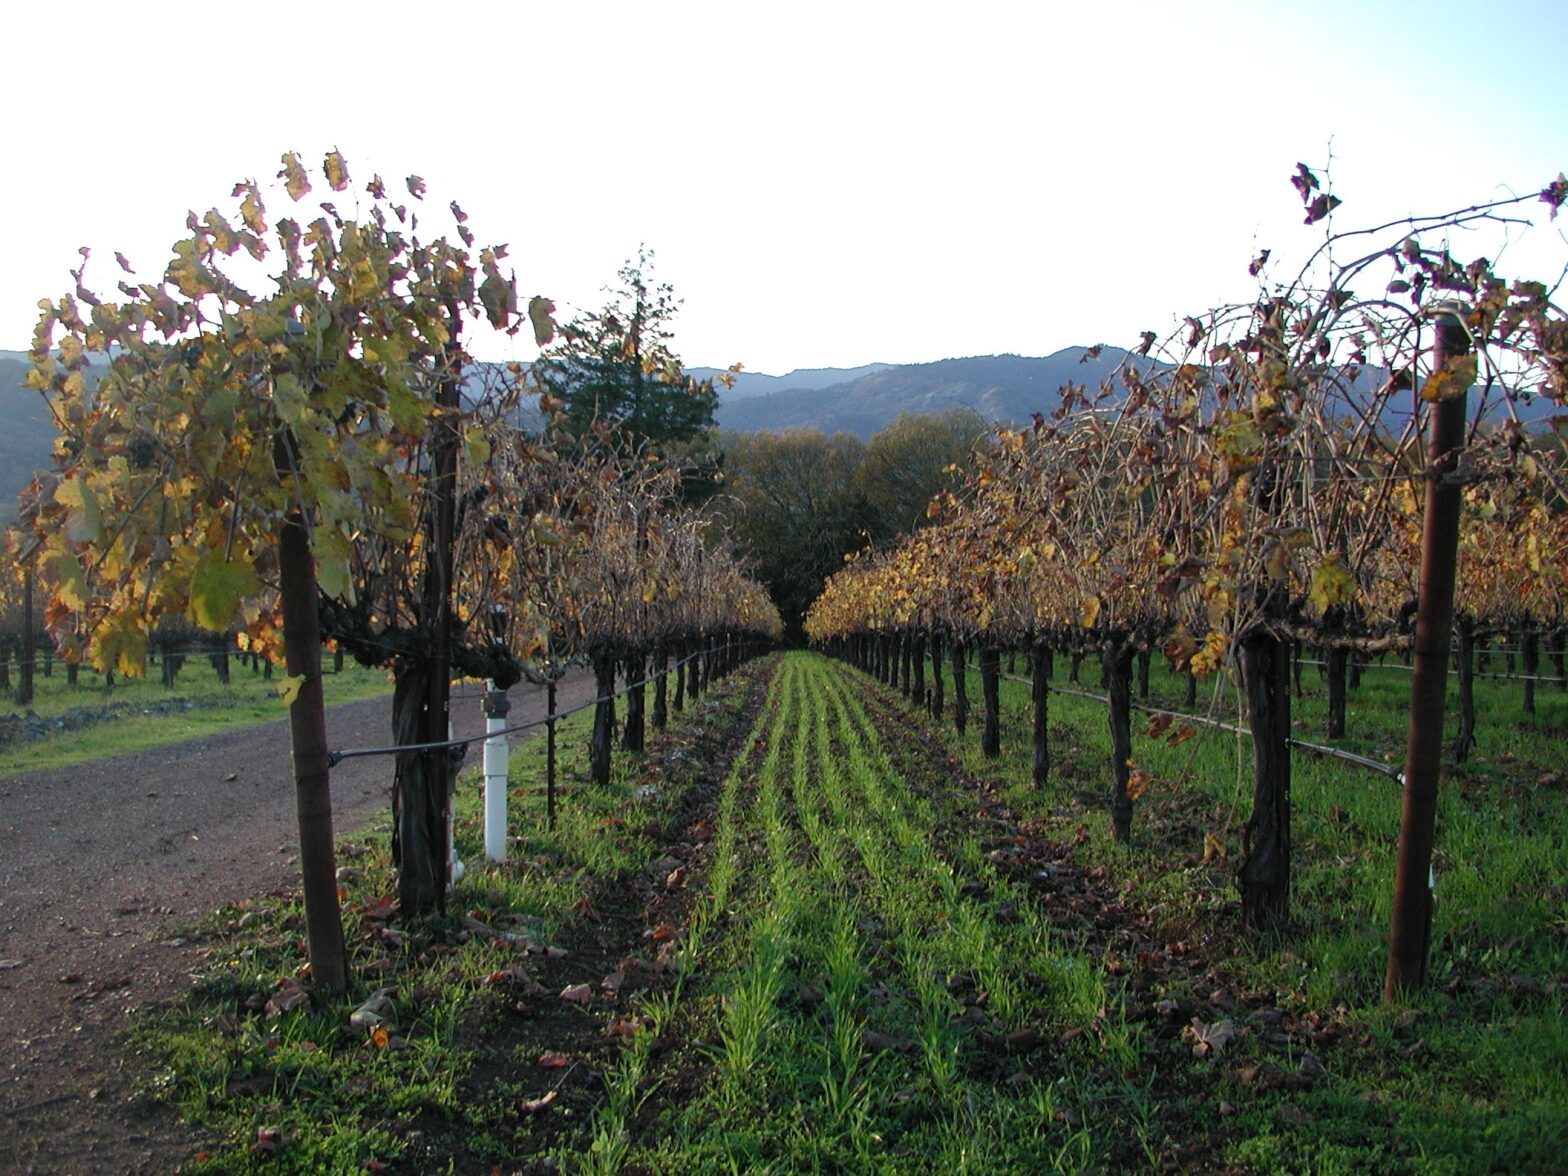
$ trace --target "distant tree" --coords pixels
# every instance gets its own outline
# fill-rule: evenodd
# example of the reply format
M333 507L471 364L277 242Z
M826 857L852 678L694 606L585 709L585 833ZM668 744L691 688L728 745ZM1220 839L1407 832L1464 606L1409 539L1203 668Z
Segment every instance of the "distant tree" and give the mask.
M965 406L954 406L939 414L903 413L873 436L855 478L855 486L871 509L870 536L880 547L928 523L927 506L940 491L959 489L975 446L992 428L978 413Z
M724 445L726 495L717 509L756 577L771 591L790 638L799 640L804 612L820 592L825 578L842 566L844 555L867 544L874 514L857 486L857 474L866 456L866 445L849 433L827 436L814 429L728 436Z
M598 311L584 312L560 328L557 342L543 351L533 370L550 409L560 406L553 428L579 438L598 437L601 445L619 455L653 456L688 469L682 483L688 498L704 498L715 486L717 466L712 434L717 397L713 380L696 380L683 373L681 359L670 346L670 324L680 304L669 284L652 284L652 252L644 248L621 268L609 302Z

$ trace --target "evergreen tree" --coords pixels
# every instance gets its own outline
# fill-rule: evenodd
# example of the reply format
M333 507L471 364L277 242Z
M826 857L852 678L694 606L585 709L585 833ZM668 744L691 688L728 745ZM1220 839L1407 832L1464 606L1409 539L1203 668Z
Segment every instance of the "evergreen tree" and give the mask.
M683 373L680 357L671 349L671 321L680 306L671 286L651 282L652 253L641 247L635 260L628 260L618 273L619 285L603 309L581 313L561 329L558 341L542 353L534 372L543 392L561 403L563 410L553 427L577 437L595 437L597 444L624 455L652 456L687 469L682 485L687 499L705 497L717 480L718 458L712 439L717 395L713 380L697 380Z

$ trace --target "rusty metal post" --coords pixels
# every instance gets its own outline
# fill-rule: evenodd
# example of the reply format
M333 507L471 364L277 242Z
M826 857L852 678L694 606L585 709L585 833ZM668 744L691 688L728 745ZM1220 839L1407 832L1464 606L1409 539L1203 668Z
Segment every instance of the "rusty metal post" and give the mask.
M1461 486L1453 474L1464 438L1469 380L1454 377L1459 362L1471 349L1458 305L1445 304L1435 309L1437 333L1432 379L1443 379L1445 386L1431 405L1422 551L1411 682L1408 737L1392 921L1384 986L1385 1001L1422 988L1426 979L1433 905L1431 868L1442 748L1445 695L1454 606Z

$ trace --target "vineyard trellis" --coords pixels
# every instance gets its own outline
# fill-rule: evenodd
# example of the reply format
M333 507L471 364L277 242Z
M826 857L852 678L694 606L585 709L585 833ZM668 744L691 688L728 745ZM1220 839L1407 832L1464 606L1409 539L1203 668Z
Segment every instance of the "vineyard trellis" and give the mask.
M450 681L455 673L509 685L528 675L554 680L571 660L641 650L645 634L662 642L704 643L711 672L714 640L777 632L779 618L764 594L635 461L553 449L515 425L515 407L529 388L521 365L477 366L460 341L470 320L548 341L554 329L549 300L536 296L523 313L503 247L478 248L455 201L448 236L424 237L418 217L375 176L349 213L325 199L313 219L271 215L255 180L234 186L231 209L192 215L160 279L117 283L122 301L104 299L85 285L86 251L73 294L41 303L28 384L42 392L58 428L53 467L24 493L14 554L39 572L48 596L42 617L63 660L139 677L154 629L161 618L185 618L204 630L236 634L242 652L287 663L280 689L291 719L312 976L329 991L345 987L346 963L337 903L320 661L322 642L393 673L394 833L401 910L408 918L445 911L452 755L446 746ZM278 174L291 208L304 206L313 174L290 152ZM336 195L350 192L347 162L333 150L318 176ZM424 201L424 180L407 178L411 203Z
M1260 932L1280 933L1289 921L1291 669L1296 646L1316 647L1328 663L1330 740L1344 733L1345 685L1357 657L1410 648L1418 605L1415 572L1428 488L1463 499L1458 579L1461 603L1507 630L1560 645L1568 560L1562 432L1527 433L1517 409L1537 399L1560 405L1568 398L1568 324L1543 283L1503 280L1485 259L1463 264L1422 237L1484 222L1519 223L1518 208L1533 195L1354 232L1332 231L1293 280L1269 283L1261 257L1252 268L1263 279L1257 301L1192 318L1161 346L1152 332L1102 388L1063 387L1059 408L1022 430L999 429L993 451L974 467L966 490L932 502L940 522L887 550L860 552L831 580L808 616L808 635L891 683L900 657L917 643L951 651L957 730L967 725L964 651L975 650L982 683L982 752L995 755L997 655L1006 649L1026 652L1032 669L1035 780L1048 775L1044 682L1053 654L1099 657L1112 745L1108 806L1115 836L1126 840L1144 780L1132 758L1129 719L1137 659L1159 650L1194 682L1228 667L1237 674L1254 751L1252 803L1238 875L1244 922ZM1451 457L1422 456L1421 424L1432 415L1458 420L1463 444ZM1322 186L1304 165L1293 179L1313 222ZM1441 738L1441 722L1412 710L1412 729L1423 739ZM1554 216L1568 193L1560 179L1538 194ZM1451 319L1458 336L1428 314L1434 303L1458 302ZM1389 994L1420 982L1390 964ZM1422 744L1423 764L1404 778L1428 779L1433 745ZM1464 390L1480 381L1475 414L1466 416ZM1356 297L1351 284L1383 283L1375 296ZM1335 250L1371 243L1348 262ZM1428 340L1446 329L1445 343L1434 353Z

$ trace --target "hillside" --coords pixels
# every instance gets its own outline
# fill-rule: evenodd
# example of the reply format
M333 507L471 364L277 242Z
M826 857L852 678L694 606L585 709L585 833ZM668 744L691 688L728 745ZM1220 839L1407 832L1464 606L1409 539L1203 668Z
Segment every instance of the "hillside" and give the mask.
M818 389L850 382L873 373L889 369L893 364L870 364L852 368L797 369L780 376L743 371L736 376L731 387L723 392L724 399L735 401L787 391ZM713 378L722 374L722 369L708 367L689 368L686 373L699 380Z
M24 353L0 352L0 524L9 523L13 517L16 497L31 479L35 471L48 467L55 431L42 399L37 392L28 389L23 385L30 366Z
M867 438L904 412L939 412L954 405L969 407L988 420L1012 424L1026 423L1033 412L1048 413L1059 405L1058 390L1069 382L1095 388L1129 353L1108 346L1093 360L1084 348L1074 346L1042 358L1007 355L950 359L924 364L883 367L856 378L823 387L793 389L744 398L722 396L717 418L721 427L742 432L812 426L827 432L845 431Z

